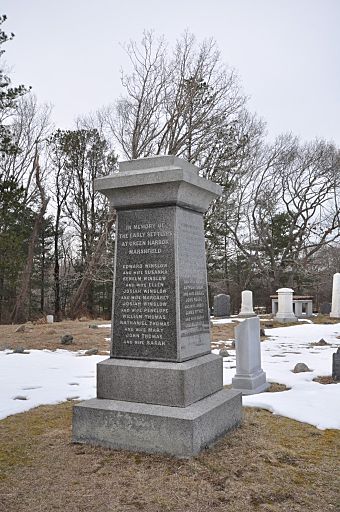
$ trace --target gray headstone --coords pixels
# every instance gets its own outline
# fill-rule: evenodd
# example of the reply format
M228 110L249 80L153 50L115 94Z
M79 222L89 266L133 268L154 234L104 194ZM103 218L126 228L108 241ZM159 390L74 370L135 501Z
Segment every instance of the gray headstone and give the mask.
M337 350L337 352L333 354L333 355L332 376L334 380L340 380L340 346Z
M241 422L241 394L223 390L222 358L211 354L203 214L212 200L220 194L220 187L198 176L197 168L177 157L169 156L124 162L117 174L96 180L95 187L107 196L117 213L112 325L112 346L110 359L99 364L97 372L97 398L74 406L73 437L74 441L125 449L165 453L181 456L193 455Z
M326 315L330 314L331 310L331 303L325 302L327 303L322 303L320 307L320 313Z
M214 309L214 317L229 317L230 315L230 296L225 294L220 294L215 296L214 297L213 307Z

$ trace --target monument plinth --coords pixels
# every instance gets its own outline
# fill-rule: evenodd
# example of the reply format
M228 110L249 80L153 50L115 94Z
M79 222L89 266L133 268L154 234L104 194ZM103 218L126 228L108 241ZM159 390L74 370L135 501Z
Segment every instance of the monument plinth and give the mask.
M106 195L117 212L112 327L111 357L97 366L97 398L81 403L74 407L73 424L73 441L140 451L167 453L178 456L192 456L241 422L241 393L223 389L222 372L222 357L211 354L203 216L212 201L221 194L220 186L198 176L198 168L178 157L166 156L121 162L117 174L95 180L96 189Z

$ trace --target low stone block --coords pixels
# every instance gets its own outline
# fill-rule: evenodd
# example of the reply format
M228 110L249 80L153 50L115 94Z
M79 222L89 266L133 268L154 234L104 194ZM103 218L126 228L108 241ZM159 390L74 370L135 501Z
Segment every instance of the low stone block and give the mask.
M222 389L223 385L223 360L219 355L211 354L180 363L135 360L111 358L97 364L97 397L103 399L117 400L133 402L140 402L179 407L185 407L206 397Z
M242 419L242 412L241 393L224 389L215 394L184 408L112 400L92 399L81 403L75 406L73 412L73 442L93 444L111 448L152 453L163 453L179 457L190 457L196 455L230 430L239 425Z
M270 387L266 380L266 373L261 369L257 374L241 375L239 374L234 376L232 380L232 386L233 390L240 391L244 395L255 394L260 393L265 391Z

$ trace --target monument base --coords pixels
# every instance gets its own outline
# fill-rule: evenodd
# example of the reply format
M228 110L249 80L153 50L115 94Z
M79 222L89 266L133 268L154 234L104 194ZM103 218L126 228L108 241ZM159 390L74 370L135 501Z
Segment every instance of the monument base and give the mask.
M258 315L254 313L239 313L237 317L238 318L248 318L257 317Z
M158 405L96 398L75 405L73 411L73 442L97 445L117 449L153 453L162 453L180 457L189 457L197 455L202 449L209 446L228 431L238 426L242 419L242 404L241 395L238 391L222 389L218 392L186 407L174 407Z
M297 317L293 314L278 314L274 316L274 320L280 323L289 323L296 322L298 321Z
M236 391L242 392L243 395L247 395L260 393L265 391L269 388L270 384L266 382L266 374L263 370L255 375L235 375L232 380L232 389Z
M223 360L221 356L210 354L180 363L110 358L97 364L97 398L113 400L144 403L177 407L186 407L200 400L221 390L223 386Z

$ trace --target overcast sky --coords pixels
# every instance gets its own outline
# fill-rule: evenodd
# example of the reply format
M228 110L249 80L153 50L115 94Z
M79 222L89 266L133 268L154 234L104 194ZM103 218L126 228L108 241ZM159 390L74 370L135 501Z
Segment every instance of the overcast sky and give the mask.
M246 94L250 97L248 108L266 120L270 139L281 133L290 131L307 141L316 137L332 140L340 146L340 0L74 0L1 0L1 12L9 18L3 27L7 33L13 31L17 37L6 45L6 60L11 69L12 82L31 85L40 102L47 102L54 105L53 118L59 128L72 128L74 117L92 111L115 100L120 94L120 69L126 67L127 58L120 45L130 39L140 40L144 29L153 29L172 43L187 29L199 39L214 36L221 51L222 60L236 69Z

